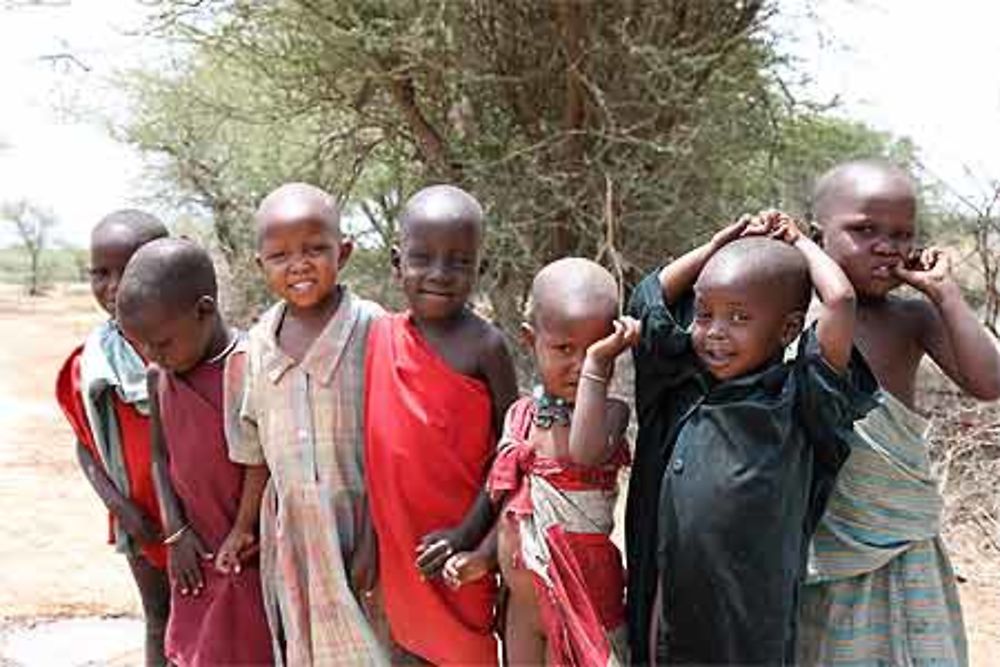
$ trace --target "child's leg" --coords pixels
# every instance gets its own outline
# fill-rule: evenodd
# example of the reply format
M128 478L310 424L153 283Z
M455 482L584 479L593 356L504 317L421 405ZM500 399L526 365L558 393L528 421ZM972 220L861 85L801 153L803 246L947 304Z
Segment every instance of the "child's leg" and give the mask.
M541 622L540 613L532 573L528 570L514 568L514 556L519 550L516 523L504 517L501 521L498 536L498 553L501 572L508 591L504 624L504 645L503 649L506 665L541 665L545 663L546 641Z
M144 612L146 629L145 648L146 663L148 667L158 667L169 664L164 655L164 637L169 614L170 590L166 570L160 570L139 554L127 558L140 594Z

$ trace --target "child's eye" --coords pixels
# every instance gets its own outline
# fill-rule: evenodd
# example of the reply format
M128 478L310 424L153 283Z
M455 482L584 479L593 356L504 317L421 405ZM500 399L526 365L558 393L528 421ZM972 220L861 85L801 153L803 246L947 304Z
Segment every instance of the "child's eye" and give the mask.
M421 252L412 252L407 254L407 258L410 263L414 265L422 266L429 263L429 255L425 253Z
M909 231L903 231L899 232L896 232L891 235L891 237L894 241L907 242L912 241L914 237L913 233Z
M284 252L273 252L265 255L264 257L265 261L274 262L280 262L285 260L288 255Z
M107 269L99 268L92 268L88 270L89 276L93 279L97 279L99 280L106 279L110 273Z
M711 317L711 313L707 311L696 311L695 315L695 319L703 322L709 320Z
M323 254L327 252L330 248L329 244L316 244L318 245L306 246L306 254L311 257L315 257Z
M556 351L562 354L569 355L572 351L572 346L568 344L563 344L555 346Z
M748 313L738 311L734 312L730 315L730 320L735 323L743 323L747 322L751 319Z
M855 232L862 235L871 235L875 230L874 226L870 224L861 224L850 228Z

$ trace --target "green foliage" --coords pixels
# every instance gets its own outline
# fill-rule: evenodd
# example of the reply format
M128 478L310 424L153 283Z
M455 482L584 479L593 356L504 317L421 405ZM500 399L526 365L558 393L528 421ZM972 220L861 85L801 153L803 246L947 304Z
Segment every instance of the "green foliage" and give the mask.
M344 197L346 225L359 235L360 249L347 273L375 297L389 297L387 248L395 236L394 218L401 201L423 183L447 180L466 187L484 203L488 217L488 272L481 284L488 302L503 325L515 324L533 272L549 260L569 254L599 258L627 283L721 224L745 211L780 204L805 212L810 181L837 160L865 155L907 155L913 148L862 127L787 104L775 83L779 60L766 29L771 10L760 1L655 0L651 1L486 0L409 2L356 0L197 3L163 0L155 28L165 38L187 45L186 55L170 73L133 72L125 78L135 101L135 119L122 133L128 141L161 157L159 179L178 200L201 206L211 214L220 248L240 286L260 283L239 278L252 266L251 213L260 196L281 182L305 179ZM244 302L249 311L259 296L251 293Z

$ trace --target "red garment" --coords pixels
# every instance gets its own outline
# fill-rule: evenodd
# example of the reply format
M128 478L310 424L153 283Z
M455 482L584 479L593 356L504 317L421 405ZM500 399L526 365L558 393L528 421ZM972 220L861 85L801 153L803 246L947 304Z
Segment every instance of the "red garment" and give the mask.
M483 487L493 448L491 395L484 383L453 371L429 346L406 314L396 314L373 322L369 334L366 362L365 468L372 516L378 539L380 587L393 640L408 651L435 664L474 665L497 664L497 645L491 633L496 590L492 577L452 590L439 580L423 581L415 564L418 541L429 532L458 525Z
M182 505L187 521L211 552L215 553L231 530L238 511L245 468L230 461L223 429L223 383L224 361L199 365L181 376L161 371L159 386L160 415L170 463L169 474L174 491ZM198 596L181 595L176 584L171 585L171 612L166 635L166 655L176 665L272 665L271 639L263 604L259 565L255 558L243 564L240 573L221 574L208 562L201 567L206 585Z
M528 440L535 411L535 402L530 397L518 400L508 411L501 449L491 471L488 484L491 495L510 494L503 512L504 518L519 521L535 514L531 529L539 529L547 551L540 559L547 564L542 572L531 569L547 643L547 663L557 665L605 665L612 661L613 652L609 635L623 627L624 619L624 571L619 550L609 539L610 521L605 533L582 511L588 501L580 495L590 491L612 491L616 489L618 472L629 460L624 442L608 462L599 466L583 466L570 461L538 455ZM557 491L560 509L541 518L534 504L537 500L546 501L545 492L532 494L531 478L543 479ZM515 567L524 569L527 565L523 550L515 562ZM567 524L552 522L552 516L559 516ZM613 495L607 498L613 505Z
M130 487L128 497L160 526L162 526L159 507L151 472L151 458L149 434L149 419L110 391L119 427L125 464ZM89 451L96 463L102 460L95 443L87 417L81 393L80 376L80 356L84 347L80 346L74 350L64 363L57 377L56 398L78 439ZM141 552L152 564L161 569L166 568L166 549L162 544L141 545ZM114 514L108 513L108 544L114 544Z

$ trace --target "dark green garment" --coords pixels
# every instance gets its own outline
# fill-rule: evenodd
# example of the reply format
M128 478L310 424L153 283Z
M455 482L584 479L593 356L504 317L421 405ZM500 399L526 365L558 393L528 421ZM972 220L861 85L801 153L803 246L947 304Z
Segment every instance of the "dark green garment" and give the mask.
M663 587L663 609L656 649L662 663L777 664L793 660L797 590L804 571L809 539L820 517L838 470L849 454L848 440L853 423L873 406L874 379L857 353L843 377L822 360L813 328L802 335L795 360L777 360L757 372L724 382L715 381L698 363L687 329L694 315L692 294L670 307L664 303L658 270L642 281L633 295L629 313L643 323L641 340L634 353L639 431L629 491L626 521L629 632L633 662L647 663L649 618L658 576Z

